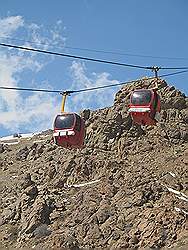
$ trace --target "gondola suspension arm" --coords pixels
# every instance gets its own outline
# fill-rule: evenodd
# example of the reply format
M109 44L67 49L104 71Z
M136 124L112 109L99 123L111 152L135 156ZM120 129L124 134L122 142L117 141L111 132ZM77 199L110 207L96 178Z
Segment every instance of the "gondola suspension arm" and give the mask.
M154 66L151 68L152 72L156 73L155 74L156 82L155 83L155 87L152 89L158 90L158 83L159 77L158 76L158 72L161 68L157 66Z
M65 108L65 104L67 96L69 96L71 92L72 91L66 91L59 94L63 95L62 96L62 100L61 109L61 113L64 113Z

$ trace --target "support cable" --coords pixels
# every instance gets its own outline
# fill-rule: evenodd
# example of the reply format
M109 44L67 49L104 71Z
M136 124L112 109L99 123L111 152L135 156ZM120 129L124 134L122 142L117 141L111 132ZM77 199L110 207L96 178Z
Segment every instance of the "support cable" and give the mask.
M0 47L1 46L18 49L28 51L41 53L53 55L65 57L77 59L91 61L95 62L108 64L120 66L135 68L150 70L152 70L154 71L156 76L157 76L157 72L160 69L171 70L173 70L188 69L188 67L164 67L148 66L144 66L138 65L128 64L117 62L104 60L91 58L67 54L50 51L33 48L26 47L14 45L2 43L0 43ZM155 70L157 69L157 71Z
M173 60L188 60L188 58L182 57L173 57L157 56L138 54L126 53L122 51L108 51L101 49L93 49L77 47L67 46L56 46L52 44L48 43L36 42L28 40L20 39L12 37L6 36L0 36L0 39L4 39L12 41L17 41L19 42L32 44L40 46L46 46L55 48L60 49L67 49L85 51L99 53L107 54L111 54L125 56L137 57L146 58L164 59Z
M53 55L65 57L77 59L91 61L95 62L108 64L120 66L135 68L150 70L153 70L154 66L144 66L138 65L128 64L117 62L104 60L91 58L67 54L50 51L33 48L26 47L14 45L2 43L0 43L0 47L1 46L18 49L28 51L41 53ZM186 67L157 67L160 69L171 70L175 70L188 69L187 65Z
M23 91L40 92L53 93L66 94L68 95L74 93L78 93L90 91L97 90L114 87L123 85L128 84L134 83L135 82L140 80L130 80L132 81L128 81L120 83L113 84L100 86L96 87L82 89L76 90L70 90L61 91L63 90L58 90L42 89L30 88L14 87L0 86L0 89L5 90L14 90ZM184 73L188 73L188 70L183 71L175 72L163 75L159 75L158 78L166 77L170 76ZM149 77L146 79L156 79L156 77Z
M77 90L64 90L66 91L58 90L40 89L32 88L28 88L12 87L0 86L0 89L7 90L15 90L22 91L39 92L54 93L58 93L62 95L65 94L69 95L74 93L78 93L90 91L102 89L114 87L126 84L130 84L133 83L139 80L133 80L129 81L115 84L105 85L96 87L88 88ZM147 79L154 79L154 77L151 77Z
M129 67L134 68L147 69L151 69L151 67L147 66L142 66L138 65L128 64L117 62L110 61L85 57L73 55L61 53L50 51L38 49L26 47L14 45L2 43L0 43L0 47L1 46L12 48L28 51L41 53L53 55L65 57L76 59L91 61L101 63L109 64L113 65Z

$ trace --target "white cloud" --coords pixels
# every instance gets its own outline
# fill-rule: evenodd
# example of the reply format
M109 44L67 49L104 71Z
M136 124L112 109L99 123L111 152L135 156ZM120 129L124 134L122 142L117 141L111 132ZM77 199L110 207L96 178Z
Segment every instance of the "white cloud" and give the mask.
M66 37L64 37L61 35L64 30L66 29L63 25L62 20L58 20L55 25L53 29L50 30L50 32L52 36L53 42L54 40L53 45L55 46L60 45L61 47L65 45L66 39Z
M64 46L66 41L66 37L63 35L65 28L61 20L58 20L53 27L54 28L46 27L42 26L44 25L39 25L34 23L28 24L25 25L28 31L28 35L27 42L25 42L24 46L31 47L40 47L40 49L46 50L50 48L48 47L54 47L58 46L62 47ZM30 42L31 40L32 42L32 43Z
M19 98L20 103L16 102L18 107L16 111L15 109L2 112L1 113L1 122L4 126L12 131L14 131L19 130L21 126L25 126L32 131L40 130L50 128L52 124L52 121L54 116L58 111L56 99L49 95L47 95L43 93L37 93L30 96L25 99Z
M37 93L29 95L22 92L4 90L0 90L0 127L3 127L13 132L23 129L33 131L44 129L51 127L53 118L58 111L56 97L42 93ZM38 55L37 53L31 53L10 49L0 48L0 86L17 87L22 80L22 73L28 73L32 72L36 74L52 59L46 60L46 57ZM0 36L10 36L19 31L24 32L29 40L40 44L49 42L61 43L64 38L60 33L59 36L56 28L55 31L58 34L54 37L50 32L47 37L43 37L41 30L41 26L37 24L26 24L22 16L13 16L0 19ZM41 88L51 88L50 84L43 82L43 86L40 85ZM31 78L28 85L23 87L32 87L33 81ZM60 27L61 23L59 22L58 26Z
M20 16L11 16L6 18L0 19L0 36L8 36L12 34L14 32L19 28L23 26L24 25L24 21L22 17Z
M106 72L98 73L93 72L90 76L86 72L86 67L84 63L82 63L74 61L72 64L71 69L73 81L73 84L71 88L75 90L79 89L97 87L105 85L108 85L120 83L116 80L111 80L110 78L110 74ZM71 107L74 108L76 105L77 109L80 109L91 108L91 109L95 108L104 107L112 105L114 99L114 95L117 90L117 87L113 88L106 88L103 90L97 90L86 92L81 93L73 95L72 99L72 103Z

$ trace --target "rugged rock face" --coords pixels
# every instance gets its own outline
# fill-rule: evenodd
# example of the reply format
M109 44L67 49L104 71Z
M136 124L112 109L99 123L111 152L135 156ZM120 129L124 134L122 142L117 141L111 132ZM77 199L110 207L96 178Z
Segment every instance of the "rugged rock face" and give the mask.
M51 131L40 136L27 140L22 140L18 145L0 145L0 187L1 195L0 209L1 213L0 222L0 247L26 247L40 249L54 249L109 248L138 249L145 248L150 249L172 247L176 249L188 249L188 226L187 222L188 210L188 150L187 146L188 136L187 124L188 120L188 98L172 86L168 86L164 80L159 80L159 92L162 104L161 121L156 127L147 127L133 126L127 111L127 106L131 91L136 88L151 88L156 82L146 79L142 79L131 85L126 85L116 94L114 103L112 107L94 111L86 110L81 113L86 121L86 147L81 150L68 150L55 146L51 140Z

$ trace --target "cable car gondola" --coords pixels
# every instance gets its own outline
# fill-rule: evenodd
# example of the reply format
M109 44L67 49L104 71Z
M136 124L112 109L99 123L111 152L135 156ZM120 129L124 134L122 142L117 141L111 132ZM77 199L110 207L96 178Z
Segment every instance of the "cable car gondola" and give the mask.
M156 89L138 89L140 90L136 90L131 94L129 108L128 110L132 118L134 123L141 125L156 125L157 121L158 121L160 116L159 114L161 109L160 104L160 99L158 94L157 93Z
M54 142L59 146L61 146L67 148L82 148L84 145L85 129L85 125L84 121L78 114L74 113L70 113L64 112L64 109L65 101L67 93L65 93L63 97L62 106L62 113L57 115L54 121L54 130L53 134Z

